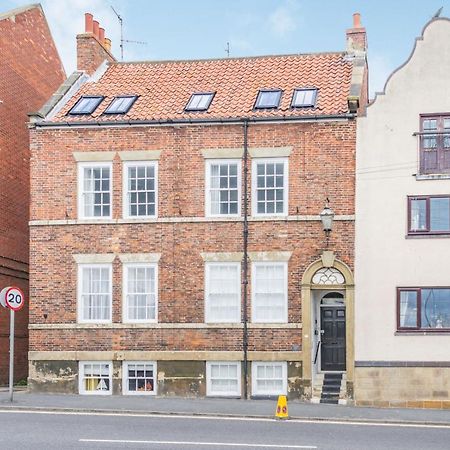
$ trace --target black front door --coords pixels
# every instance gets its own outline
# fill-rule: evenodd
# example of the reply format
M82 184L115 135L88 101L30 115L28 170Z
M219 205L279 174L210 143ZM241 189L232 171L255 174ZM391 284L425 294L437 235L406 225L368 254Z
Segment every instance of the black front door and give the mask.
M341 306L321 306L321 370L326 371L345 371L346 367L346 332L345 307Z

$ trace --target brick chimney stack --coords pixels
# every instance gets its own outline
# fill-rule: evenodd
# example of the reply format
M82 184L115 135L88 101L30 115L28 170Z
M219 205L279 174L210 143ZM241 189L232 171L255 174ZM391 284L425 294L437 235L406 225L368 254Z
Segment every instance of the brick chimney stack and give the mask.
M105 37L105 32L104 28L101 28L99 22L94 19L93 15L89 13L85 13L85 29L84 33L77 35L77 70L86 72L87 74L92 75L103 62L105 60L111 62L116 60L111 53L111 40Z
M346 31L347 41L347 53L354 54L360 52L365 52L367 49L367 41L366 30L361 24L361 18L360 13L353 13L353 27Z

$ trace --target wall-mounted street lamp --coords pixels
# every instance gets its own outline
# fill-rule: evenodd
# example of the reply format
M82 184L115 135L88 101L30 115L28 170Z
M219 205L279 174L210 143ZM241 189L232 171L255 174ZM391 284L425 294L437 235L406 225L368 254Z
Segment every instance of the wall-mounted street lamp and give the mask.
M329 204L329 200L327 197L326 202L326 203L324 208L320 214L320 217L322 222L322 226L327 238L327 248L328 246L328 239L333 227L333 223L335 214L333 210L330 208Z

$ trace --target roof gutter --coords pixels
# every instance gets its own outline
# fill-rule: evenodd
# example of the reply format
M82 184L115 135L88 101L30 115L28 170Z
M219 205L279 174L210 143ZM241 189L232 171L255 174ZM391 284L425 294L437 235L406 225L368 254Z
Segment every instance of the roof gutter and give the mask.
M214 119L200 118L202 119L176 119L154 120L139 120L117 121L90 121L68 122L60 122L38 121L31 125L37 128L51 127L78 128L129 126L143 126L147 125L152 126L194 125L201 125L242 124L242 121L254 123L298 122L311 122L329 120L346 120L355 118L357 114L351 113L343 113L345 114L325 115L321 115L298 117L285 116L277 117L234 118Z

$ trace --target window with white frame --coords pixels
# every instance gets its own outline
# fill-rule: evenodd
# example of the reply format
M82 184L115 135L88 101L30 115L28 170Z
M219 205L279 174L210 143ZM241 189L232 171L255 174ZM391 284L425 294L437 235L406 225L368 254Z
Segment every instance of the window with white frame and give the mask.
M157 265L146 263L126 263L124 266L124 316L126 322L156 322L157 318L157 296L158 292L157 273Z
M241 309L240 290L240 262L222 263L210 262L205 264L205 322L213 323L224 322L228 323L233 322L240 322Z
M240 160L211 160L206 162L206 207L208 216L240 215L240 201L241 169Z
M288 162L287 158L275 158L265 159L253 158L252 178L253 190L252 197L253 215L287 215L288 211Z
M112 290L112 264L80 264L78 267L78 281L79 303L79 322L96 322L100 323L111 322Z
M287 262L254 262L252 266L252 322L275 323L283 323L287 322Z
M287 362L252 362L252 395L257 396L287 395Z
M158 168L156 160L151 162L129 162L124 164L124 217L157 217L157 180Z
M112 392L112 362L105 362L97 361L91 362L79 361L79 394L100 395L110 395Z
M156 362L132 361L132 362L123 362L123 394L138 395L156 395Z
M79 163L79 198L78 205L80 218L111 218L112 214L112 163Z
M207 362L206 365L207 393L208 396L241 396L241 362Z

